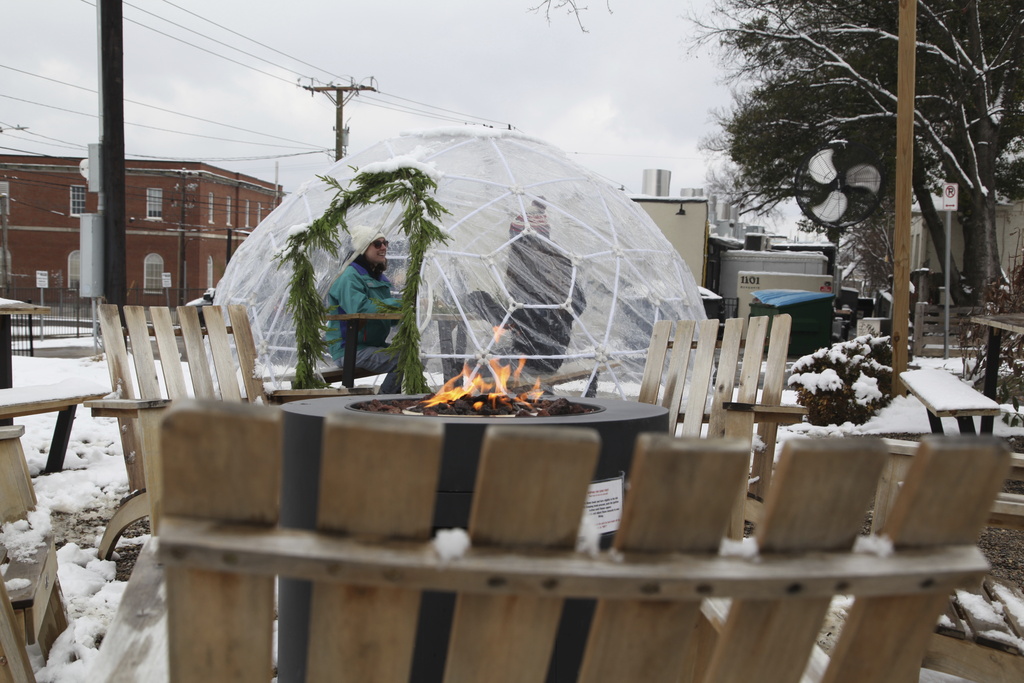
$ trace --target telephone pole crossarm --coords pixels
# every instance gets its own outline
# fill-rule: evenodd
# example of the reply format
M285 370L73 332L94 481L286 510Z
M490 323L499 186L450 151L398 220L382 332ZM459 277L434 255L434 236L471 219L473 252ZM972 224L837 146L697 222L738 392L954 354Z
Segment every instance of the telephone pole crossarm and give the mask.
M345 146L344 132L343 109L346 93L357 94L362 91L377 92L376 87L364 85L351 85L345 86L331 85L323 86L301 86L312 93L320 92L333 93L336 107L336 116L335 129L336 137L335 160L341 159L344 155Z

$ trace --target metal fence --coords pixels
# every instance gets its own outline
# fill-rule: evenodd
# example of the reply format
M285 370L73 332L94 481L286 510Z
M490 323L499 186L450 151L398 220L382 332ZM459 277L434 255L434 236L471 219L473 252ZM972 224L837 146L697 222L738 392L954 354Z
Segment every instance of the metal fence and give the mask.
M80 297L78 289L68 288L22 288L10 287L3 294L4 298L26 302L48 307L51 311L42 315L11 315L12 352L16 355L34 356L37 342L54 338L92 337L94 323L93 300ZM155 291L148 291L141 288L131 288L126 291L126 302L133 305L156 306L176 306L181 301L188 302L201 297L205 289L187 289L171 288Z

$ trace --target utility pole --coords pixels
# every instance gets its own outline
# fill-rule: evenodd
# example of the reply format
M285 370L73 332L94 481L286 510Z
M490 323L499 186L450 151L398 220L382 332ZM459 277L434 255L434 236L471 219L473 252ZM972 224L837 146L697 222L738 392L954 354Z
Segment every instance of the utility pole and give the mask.
M107 302L122 305L126 303L126 206L124 145L123 76L123 28L121 0L100 0L101 86L101 105L103 128L101 155L104 228L103 246L104 256L104 292Z
M343 109L345 101L362 91L378 92L373 86L358 85L340 86L331 84L324 86L302 86L311 92L326 92L336 105L336 116L335 131L336 135L335 160L343 158L347 145L343 116Z
M4 298L8 298L9 290L9 284L8 261L7 257L8 251L8 219L10 203L9 188L9 182L2 182L0 185L0 232L2 232L2 249L0 249L0 285L2 285Z
M0 182L0 234L3 234L0 238L0 285L2 289L4 298L8 298L10 279L8 268L9 261L8 256L8 219L10 211L10 195L9 182ZM18 131L27 130L24 126L0 128L0 133L10 130Z

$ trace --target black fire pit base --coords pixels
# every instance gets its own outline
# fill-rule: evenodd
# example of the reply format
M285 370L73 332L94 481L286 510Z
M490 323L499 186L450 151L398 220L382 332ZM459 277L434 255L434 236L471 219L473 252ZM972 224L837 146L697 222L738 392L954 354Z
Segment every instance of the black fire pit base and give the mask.
M281 525L293 528L314 529L317 505L323 418L328 414L343 412L386 425L398 420L440 420L445 428L441 468L433 523L434 529L467 528L481 445L486 427L493 424L589 427L597 430L602 440L595 481L625 477L629 470L636 436L645 432L667 432L668 411L660 406L606 399L582 399L577 402L597 407L596 411L580 415L534 418L432 417L370 413L352 408L351 404L368 400L364 395L293 402L284 405L284 465L282 481ZM311 584L303 581L282 578L279 582L278 677L279 683L298 683L305 681ZM454 594L426 593L421 604L420 621L410 680L419 683L441 682L454 604ZM594 605L592 601L566 600L547 679L548 683L565 683L576 679ZM609 547L612 534L602 536L602 547ZM381 395L380 399L402 397Z

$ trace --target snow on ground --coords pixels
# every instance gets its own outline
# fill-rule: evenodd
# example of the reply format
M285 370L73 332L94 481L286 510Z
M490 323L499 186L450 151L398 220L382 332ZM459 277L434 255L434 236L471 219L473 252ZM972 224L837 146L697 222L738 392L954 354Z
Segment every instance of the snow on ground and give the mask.
M26 430L22 442L41 507L53 511L74 514L111 509L127 491L127 480L121 456L116 420L109 418L92 418L87 410L80 408L74 424L63 473L42 475L57 414L53 413L16 419ZM88 666L97 653L97 643L115 612L125 584L115 580L114 562L97 560L96 546L102 533L102 525L97 523L93 543L80 546L70 542L58 551L59 575L72 626L57 640L48 662L44 662L36 646L32 646L34 667L40 683L85 683L89 681ZM801 425L780 429L779 442L802 436L841 436L851 434L929 432L926 410L913 398L898 398L878 416L862 426L847 425L828 427ZM17 357L13 359L14 386L50 384L69 378L78 378L109 386L109 377L103 357L67 358ZM40 342L35 346L42 349L59 345L84 347L86 354L92 346L91 339ZM962 680L924 670L921 681L936 683ZM959 361L940 361L924 361L928 367L943 367L959 373ZM996 434L1024 433L1024 429L1011 430L997 420ZM795 394L788 391L785 402L795 402ZM955 423L950 421L950 429L955 432Z

